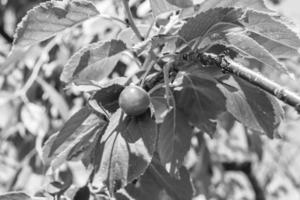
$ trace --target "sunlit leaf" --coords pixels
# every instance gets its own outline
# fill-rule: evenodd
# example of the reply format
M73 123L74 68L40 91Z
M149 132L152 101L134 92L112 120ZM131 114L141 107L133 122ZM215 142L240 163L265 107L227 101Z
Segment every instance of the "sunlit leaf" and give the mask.
M268 13L273 11L271 10L265 5L264 0L246 0L248 1L242 0L205 0L200 6L200 10L199 8L198 12L203 12L213 8L223 7L221 8L236 7L245 9L249 9Z
M273 67L283 72L288 73L288 72L285 66L280 63L276 58L261 45L255 41L255 40L244 34L239 32L232 32L226 34L226 38L229 44L233 46L233 47L246 54L253 58L254 58L263 63L271 67Z
M61 75L61 80L65 82L73 81L79 84L82 83L87 83L90 81L99 81L107 76L111 73L118 61L120 57L120 53L126 50L126 45L122 41L116 40L110 40L112 41L94 43L82 49L73 55L65 66Z
M221 26L222 31L226 29L232 28L240 25L239 20L243 13L243 11L239 9L231 8L214 8L216 9L211 9L199 14L192 18L187 21L187 23L182 26L178 33L181 38L186 42L189 42L195 39L199 39L201 41L204 37L208 37L210 32L218 32L218 26Z
M300 48L300 39L299 35L286 24L281 20L267 14L255 12L253 11L248 11L246 15L243 20L243 25L250 31L265 37L282 45L293 48L297 50Z
M27 14L18 25L16 32L14 36L14 46L20 46L24 47L26 46L33 45L50 37L70 27L99 14L95 6L91 2L84 0L74 0L72 1L50 1L43 3L30 10Z

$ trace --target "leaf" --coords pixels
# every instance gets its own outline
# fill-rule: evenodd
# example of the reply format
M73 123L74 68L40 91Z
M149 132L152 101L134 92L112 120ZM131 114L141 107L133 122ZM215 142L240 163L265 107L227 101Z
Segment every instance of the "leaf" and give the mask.
M212 78L210 74L206 74L202 71L199 66L194 69L189 69L183 73L179 76L174 84L176 85L174 93L177 108L181 109L191 123L197 127L208 133L212 135L215 131L215 123L211 121L216 119L217 115L224 111L225 111L225 98L217 86L217 82Z
M246 126L252 129L257 131L264 132L271 138L272 138L275 130L279 125L283 116L283 112L280 106L276 100L258 88L249 84L242 80L238 78L223 80L223 84L219 84L218 86L226 97L226 106L228 111L239 121Z
M77 160L84 159L89 160L91 159L83 156L87 156L92 157L91 153L95 147L99 138L101 137L106 127L107 123L103 116L99 116L91 112L90 115L84 117L85 120L80 122L80 120L77 121L76 127L74 126L67 130L67 131L65 127L69 128L71 122L76 123L76 120L71 120L72 118L68 121L69 125L64 127L62 130L65 130L65 132L59 132L50 137L44 146L43 151L43 159L47 164L51 163L52 168L57 168L61 164L66 161L73 160ZM85 115L82 110L75 114L77 118L78 118L81 113ZM65 133L71 130L72 128L73 132L69 132L70 135L67 138ZM57 141L61 143L57 147Z
M151 172L148 167L147 169L143 175L138 179L136 183L131 183L127 185L124 189L120 189L116 194L116 199L119 200L130 200L134 199L137 200L141 199L146 200L162 200L166 199L161 196L163 196L164 188L159 185L155 178L151 173Z
M279 70L283 72L288 73L287 68L280 63L279 63L277 59L262 46L259 44L254 40L246 35L242 33L236 32L230 32L232 33L227 33L226 36L225 36L229 44L243 53L248 55L253 58L254 58L263 63L271 67L274 67Z
M50 1L40 4L34 8L30 10L27 14L18 25L16 32L14 36L14 40L13 45L15 46L24 47L35 44L39 42L49 38L66 29L81 22L99 14L99 13L93 3L85 0L75 0L71 1Z
M171 4L181 8L187 8L193 6L193 1L191 0L167 0L167 2L169 2Z
M223 30L225 24L225 27L230 28L235 27L240 25L238 21L240 17L241 17L243 13L242 10L238 9L230 8L214 8L216 9L211 9L203 13L201 13L190 19L185 23L179 31L178 33L181 38L186 42L189 42L195 39L203 40L205 36L206 37L210 35L207 35L212 31L213 27L215 32L219 32L217 28L217 26L221 25ZM178 42L177 46L180 44Z
M89 117L92 112L92 110L91 109L87 107L84 107L81 109L76 113L65 123L63 127L59 132L56 138L53 142L53 144L50 150L50 156L56 151L58 147L64 143L83 123Z
M87 47L82 49L73 55L65 66L61 75L61 80L65 82L73 81L80 84L94 80L99 81L107 76L111 73L118 61L120 56L120 53L126 50L126 45L122 41L116 40L112 40L105 42L100 42L92 44Z
M276 41L270 40L270 39L263 36L259 35L255 33L252 33L248 36L250 37L255 40L255 41L261 45L275 57L278 58L289 58L300 55L299 54L298 51L294 48L284 45Z
M113 84L96 92L93 96L93 99L97 101L97 103L101 105L105 110L111 113L114 113L119 107L118 99L120 94L124 88L124 86L116 84Z
M102 188L103 186L107 187L111 194L115 193L118 189L122 188L145 172L146 169L150 163L155 149L156 135L156 127L155 122L151 119L149 111L140 116L134 117L126 116L119 108L111 117L109 124L102 138L98 149L97 156L98 163L95 164L95 171L92 182L93 188Z
M294 31L286 24L281 20L277 19L273 16L264 13L260 13L253 11L248 11L243 19L243 24L246 28L248 30L252 32L267 38L277 43L293 48L297 50L300 48L300 39L298 34Z
M50 101L57 109L61 116L64 120L68 120L67 119L69 115L69 107L67 103L63 97L58 91L54 89L54 87L46 82L42 79L38 78L37 80L38 82L42 87L44 91L47 95Z
M235 0L206 0L201 4L200 5L200 9L198 10L199 14L200 12L204 12L210 9L217 8L221 7L222 8L236 7L244 9L249 9L268 13L273 12L275 12L271 10L265 5L264 0L249 0L245 1Z
M26 193L20 192L11 192L9 193L8 193L0 195L0 200L31 200L32 198L28 195Z
M176 10L180 9L179 8L170 4L167 0L150 0L150 3L152 10L153 15L156 17L161 14L164 13Z
M175 170L179 169L181 166L184 158L187 152L190 148L191 137L193 132L193 128L189 124L184 114L180 110L176 109L176 114L172 109L164 119L163 123L159 126L159 130L158 151L159 157L162 164L165 165L169 163L171 167L171 173L177 172Z
M153 161L149 167L149 169L153 177L154 176L156 180L156 181L161 187L165 189L170 196L175 200L180 200L185 199L187 200L192 199L193 193L193 189L190 181L189 172L183 167L182 166L179 170L179 179L177 179L173 177L166 171L164 167L157 162Z

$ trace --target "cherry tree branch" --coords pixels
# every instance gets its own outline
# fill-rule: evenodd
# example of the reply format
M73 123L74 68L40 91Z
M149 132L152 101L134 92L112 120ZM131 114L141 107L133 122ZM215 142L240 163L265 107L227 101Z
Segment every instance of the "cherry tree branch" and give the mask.
M250 69L249 69L238 63L237 63L229 58L213 54L202 54L202 60L208 62L214 63L216 66L221 68L223 72L232 74L239 77L248 82L260 88L265 91L274 96L285 103L295 108L298 113L300 114L300 96L297 94L285 88L271 80L257 73Z

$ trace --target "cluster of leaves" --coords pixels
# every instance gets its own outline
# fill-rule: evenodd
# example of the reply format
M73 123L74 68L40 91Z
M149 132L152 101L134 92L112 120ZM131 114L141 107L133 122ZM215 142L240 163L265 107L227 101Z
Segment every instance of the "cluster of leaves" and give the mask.
M261 141L257 135L263 133L272 139L283 117L283 109L274 97L236 76L224 73L216 65L198 62L185 56L189 52L206 52L229 57L238 61L250 63L254 60L268 68L290 75L287 69L279 60L299 55L300 39L286 20L267 7L262 0L237 1L233 0L207 0L198 5L189 0L150 0L154 21L152 26L135 26L129 9L125 9L130 20L122 22L129 26L119 32L116 38L94 42L85 46L73 54L63 68L59 79L69 85L89 87L93 88L86 92L89 102L64 123L63 127L46 141L41 152L45 165L56 170L67 161L81 161L89 171L89 186L92 192L119 199L188 199L203 194L208 198L213 194L209 186L212 173L213 159L208 149L207 136L213 139L217 138L218 126L222 121L224 130L232 129L232 121L238 121L246 127L249 140L254 146ZM58 38L60 33L93 17L101 17L101 13L92 2L84 0L50 1L42 3L30 10L18 25L10 54L2 66L9 65L19 57L38 43L48 40L46 46L51 49L54 41ZM140 116L128 116L120 108L118 104L119 93L130 84L138 84L150 94L151 108ZM137 72L128 77L110 77L123 56L130 55L140 68ZM72 183L67 179L63 183L53 181L52 186L58 188L51 194L61 196ZM197 157L190 166L184 161L192 146ZM261 148L255 148L254 153L261 157ZM47 83L37 79L46 90ZM198 138L194 145L190 142L192 138ZM123 0L124 5L128 7L128 0ZM250 174L249 181L255 184ZM253 185L256 196L258 192ZM112 17L111 20L121 21ZM253 70L256 66L249 65ZM196 169L189 174L190 169ZM223 115L230 116L224 119Z

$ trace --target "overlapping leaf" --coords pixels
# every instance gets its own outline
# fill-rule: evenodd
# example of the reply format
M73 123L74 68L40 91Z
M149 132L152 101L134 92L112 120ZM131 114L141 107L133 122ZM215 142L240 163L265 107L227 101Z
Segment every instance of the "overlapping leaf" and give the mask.
M279 58L291 58L291 57L299 55L298 51L294 48L290 47L280 43L277 41L271 40L268 38L255 33L251 33L249 36L262 46L274 56L274 57Z
M242 0L206 0L200 5L200 10L199 8L198 12L204 12L210 9L214 8L223 7L221 8L236 7L246 9L250 9L262 12L268 12L266 13L274 12L271 10L265 5L264 0L246 0L248 1Z
M119 108L118 99L121 92L124 88L124 86L117 84L113 84L98 91L93 95L93 99L97 101L97 103L101 105L102 107L102 108L111 113L113 113Z
M186 116L188 120L201 129L211 134L213 134L215 130L215 123L210 120L215 120L217 115L225 110L225 98L217 86L217 82L216 82L211 75L203 73L198 67L193 69L189 69L176 79L176 83L175 94L177 108L181 109Z
M99 14L93 3L85 0L75 0L71 1L49 1L41 4L29 11L18 26L16 32L13 45L23 47L35 44L48 38L70 27Z
M258 88L249 84L242 80L237 78L231 78L222 82L225 84L219 84L218 86L226 97L226 105L227 109L235 118L246 126L256 131L265 132L268 136L272 138L275 131L282 119L283 112L280 106L276 100Z
M159 127L158 153L162 164L164 165L169 163L171 167L171 173L174 173L177 169L181 167L182 162L186 154L190 147L191 137L193 130L189 124L185 116L181 111L177 109L175 113L172 109L165 118L163 122Z
M300 47L300 39L298 34L293 30L283 21L279 19L277 19L273 16L267 14L255 12L256 11L248 11L245 16L243 20L243 24L246 28L248 30L269 39L282 45L298 50Z
M103 116L96 115L90 108L84 107L76 113L66 122L64 126L60 131L49 138L45 145L43 149L43 156L46 163L50 164L54 167L56 167L68 160L81 159L86 151L91 151L95 144L97 140L102 134L105 127L107 123Z
M126 116L119 108L111 117L110 122L101 140L98 150L96 159L98 163L95 163L95 171L92 182L93 187L102 189L103 185L107 187L111 194L112 194L122 187L126 186L130 182L144 173L144 172L150 163L155 149L156 133L156 128L154 120L152 120L149 111L137 117Z
M168 173L160 164L156 162L152 162L144 174L141 176L136 184L129 184L124 190L119 192L116 196L118 200L140 200L138 199L151 200L153 199L158 200L170 199L179 200L184 199L188 200L192 198L193 191L188 172L184 167L180 168L179 173L179 177L178 179L171 176Z
M193 18L187 21L187 23L182 26L178 33L181 38L186 42L189 42L195 39L199 39L200 40L205 36L210 36L208 35L211 31L218 32L218 27L223 30L226 29L238 26L240 25L239 20L243 13L243 11L239 9L231 8L217 8L215 9L211 9L205 12L201 13L197 15Z
M279 70L283 72L288 73L288 72L285 66L280 63L276 58L261 45L258 43L253 39L241 32L229 32L231 33L227 33L225 37L229 44L243 53L250 56L250 57L254 58L263 63L271 67L274 67Z
M109 75L114 68L120 57L120 53L126 50L126 45L122 41L116 40L111 40L111 41L95 43L90 45L87 47L82 49L73 55L65 66L61 75L61 80L65 82L73 81L78 84L85 83L92 81L99 81Z

